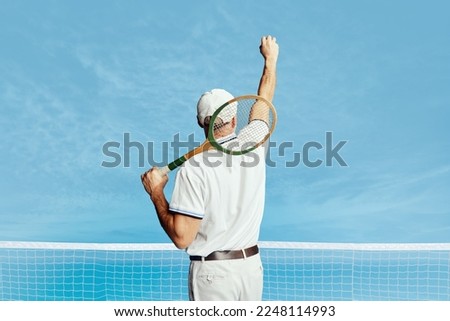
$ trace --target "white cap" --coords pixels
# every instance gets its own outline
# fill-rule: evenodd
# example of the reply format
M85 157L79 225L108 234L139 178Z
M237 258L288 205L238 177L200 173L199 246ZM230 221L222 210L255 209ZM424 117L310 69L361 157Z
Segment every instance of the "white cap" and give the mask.
M207 116L212 116L217 109L230 100L234 98L230 93L222 89L212 89L212 90L203 94L200 98L197 104L197 117L200 124L204 127L204 121ZM236 104L231 104L223 114L221 111L221 117L224 122L230 122L236 114Z

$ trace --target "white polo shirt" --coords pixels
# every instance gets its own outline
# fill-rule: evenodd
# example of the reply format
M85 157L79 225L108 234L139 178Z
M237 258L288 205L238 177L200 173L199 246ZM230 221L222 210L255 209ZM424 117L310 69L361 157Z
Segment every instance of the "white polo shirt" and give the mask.
M243 155L231 155L215 150L211 150L198 154L183 164L177 172L174 188L170 204L170 210L182 214L194 217L202 220L197 236L187 249L189 255L206 256L214 251L243 249L257 244L264 209L265 191L265 153L267 146L263 145L253 151ZM222 144L235 144L241 139L234 134L223 138L218 142Z

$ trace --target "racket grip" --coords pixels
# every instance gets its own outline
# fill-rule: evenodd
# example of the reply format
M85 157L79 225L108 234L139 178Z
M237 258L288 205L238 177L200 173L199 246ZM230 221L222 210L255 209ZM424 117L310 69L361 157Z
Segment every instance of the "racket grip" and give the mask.
M157 169L160 171L161 175L166 175L171 171L168 165L165 166Z

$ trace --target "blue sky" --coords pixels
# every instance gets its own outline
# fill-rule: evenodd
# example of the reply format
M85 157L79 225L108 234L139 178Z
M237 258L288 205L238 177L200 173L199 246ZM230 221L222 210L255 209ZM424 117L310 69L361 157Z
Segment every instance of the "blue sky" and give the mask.
M317 242L450 242L450 89L450 5L444 1L283 1L276 4L272 1L88 1L16 1L2 4L0 15L0 48L1 167L0 240L88 242L169 242L158 222L153 208L141 185L139 176L148 166L140 167L136 148L131 151L130 166L102 167L102 162L112 160L102 153L102 145L112 141L123 143L124 134L128 132L132 141L156 144L152 156L157 159L162 156L161 144L178 134L183 141L194 132L196 141L203 141L202 131L196 125L195 105L201 93L213 88L225 88L235 95L256 93L263 62L258 50L260 36L267 34L275 35L280 45L277 92L274 100L280 118L273 139L274 143L293 142L284 155L274 152L275 167L268 168L266 207L261 240ZM285 167L306 143L314 141L324 145L326 132L332 132L334 146L340 141L347 141L338 153L348 165L308 167L301 163L294 167ZM325 159L324 150L311 150L310 159ZM169 200L174 178L173 172L167 189Z

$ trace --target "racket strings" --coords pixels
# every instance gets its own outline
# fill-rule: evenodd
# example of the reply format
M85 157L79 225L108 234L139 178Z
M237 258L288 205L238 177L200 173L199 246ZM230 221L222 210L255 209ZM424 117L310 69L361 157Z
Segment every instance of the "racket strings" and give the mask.
M263 100L252 98L246 98L234 102L226 106L219 112L214 120L214 140L233 134L238 138L228 143L224 148L232 152L234 151L242 153L254 149L265 141L272 130L273 130L275 117L273 107Z

